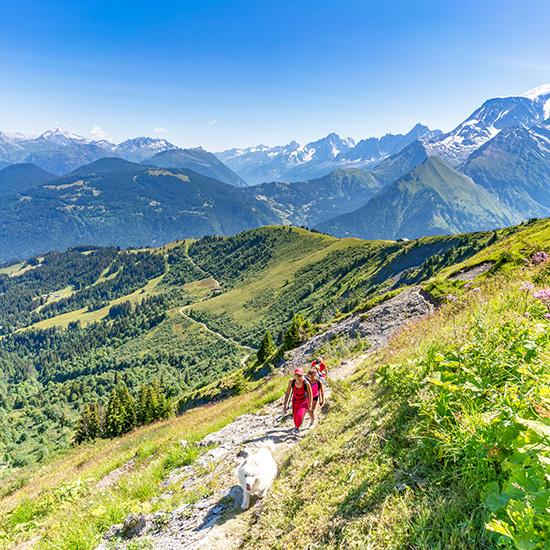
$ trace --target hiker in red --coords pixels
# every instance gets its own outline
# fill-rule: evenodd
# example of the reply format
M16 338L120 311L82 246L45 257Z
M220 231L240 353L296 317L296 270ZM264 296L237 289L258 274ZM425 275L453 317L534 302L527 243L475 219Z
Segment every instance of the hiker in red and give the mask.
M283 414L286 414L287 406L291 392L293 393L292 406L293 416L295 427L294 431L295 435L299 435L301 427L306 411L311 411L311 405L313 401L312 393L310 383L305 379L303 369L297 368L294 373L294 378L289 381L286 394L285 395L283 409Z
M310 384L312 392L312 405L309 411L310 419L310 428L315 428L315 411L318 401L321 408L324 404L324 391L322 377L319 375L316 367L311 367L307 375L307 379Z
M323 378L324 379L326 379L328 372L326 365L322 362L322 358L318 357L312 362L311 367L316 367L319 373Z

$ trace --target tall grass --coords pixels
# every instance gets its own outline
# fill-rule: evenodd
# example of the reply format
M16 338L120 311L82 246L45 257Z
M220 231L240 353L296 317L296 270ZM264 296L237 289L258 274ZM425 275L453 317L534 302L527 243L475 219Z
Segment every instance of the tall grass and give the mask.
M192 463L205 449L193 444L209 433L223 427L239 415L258 409L282 395L286 379L275 377L271 381L249 384L246 393L220 402L193 409L179 417L144 427L115 440L99 440L67 451L51 458L46 465L27 471L24 486L14 479L11 491L6 491L0 502L0 548L9 549L19 543L37 538L35 548L50 550L84 550L94 548L102 539L104 533L111 525L119 523L130 513L147 513L172 507L207 494L213 488L205 485L203 493L190 495L175 487L171 487L172 498L155 499L167 490L162 483L172 470ZM128 462L133 457L134 465L112 485L99 489L96 484L113 470ZM179 441L183 438L189 443L185 446Z

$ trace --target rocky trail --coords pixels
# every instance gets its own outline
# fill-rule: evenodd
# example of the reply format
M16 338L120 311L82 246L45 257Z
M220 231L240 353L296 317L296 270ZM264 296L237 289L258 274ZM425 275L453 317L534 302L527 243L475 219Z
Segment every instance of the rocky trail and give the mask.
M209 550L232 550L240 547L247 526L261 502L252 497L250 510L241 511L242 491L237 482L236 469L247 452L257 447L263 441L270 439L276 444L275 459L279 465L291 448L309 433L309 419L307 414L301 436L297 439L292 432L293 424L291 416L282 417L282 397L255 414L245 414L218 431L208 435L199 444L203 446L215 446L200 456L195 463L173 471L165 481L167 499L170 495L170 488L176 485L183 488L191 503L184 504L170 512L161 512L129 516L123 525L113 526L106 535L105 540L96 550L107 550L146 547L161 550L193 550L203 548ZM352 338L362 337L369 340L370 346L365 354L350 358L331 370L326 388L326 396L330 401L330 380L348 378L370 353L385 345L394 333L412 320L433 312L433 304L417 289L409 289L374 308L366 314L357 314L333 325L292 352L281 373L286 374L297 366L304 366L321 345L337 335L345 334ZM322 429L322 424L313 429Z

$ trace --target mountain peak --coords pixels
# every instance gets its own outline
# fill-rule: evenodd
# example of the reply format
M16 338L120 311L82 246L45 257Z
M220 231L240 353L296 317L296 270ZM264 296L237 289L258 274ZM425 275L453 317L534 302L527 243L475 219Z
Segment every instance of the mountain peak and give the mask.
M92 141L85 138L77 135L67 131L60 128L55 128L46 131L37 138L42 139L50 141L66 143L65 142L74 140L88 142Z
M521 97L525 97L530 99L535 100L542 96L546 96L550 95L550 84L546 84L539 86L530 90L522 95Z

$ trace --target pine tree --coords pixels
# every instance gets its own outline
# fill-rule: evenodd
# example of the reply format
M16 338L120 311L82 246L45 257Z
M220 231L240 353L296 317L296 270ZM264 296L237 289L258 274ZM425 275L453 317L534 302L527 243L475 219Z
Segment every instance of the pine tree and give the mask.
M258 360L262 363L266 362L275 352L275 348L269 331L267 331L263 339L259 349L257 353Z
M285 334L284 339L284 346L285 350L291 350L295 348L303 341L302 326L304 322L303 316L299 314L295 314L292 323L289 328Z
M95 439L101 435L101 418L99 405L95 403L90 404L86 403L80 418L79 418L73 439L73 442L77 444L87 440Z
M120 430L120 434L126 433L135 427L136 421L135 402L128 389L125 385L121 385L117 390L117 396L121 413Z
M115 437L121 434L122 417L122 413L117 393L117 391L113 389L110 395L106 411L105 420L105 435L108 437Z
M141 388L139 398L138 417L140 425L145 425L157 419L157 408L158 408L156 392L152 386L145 386Z

